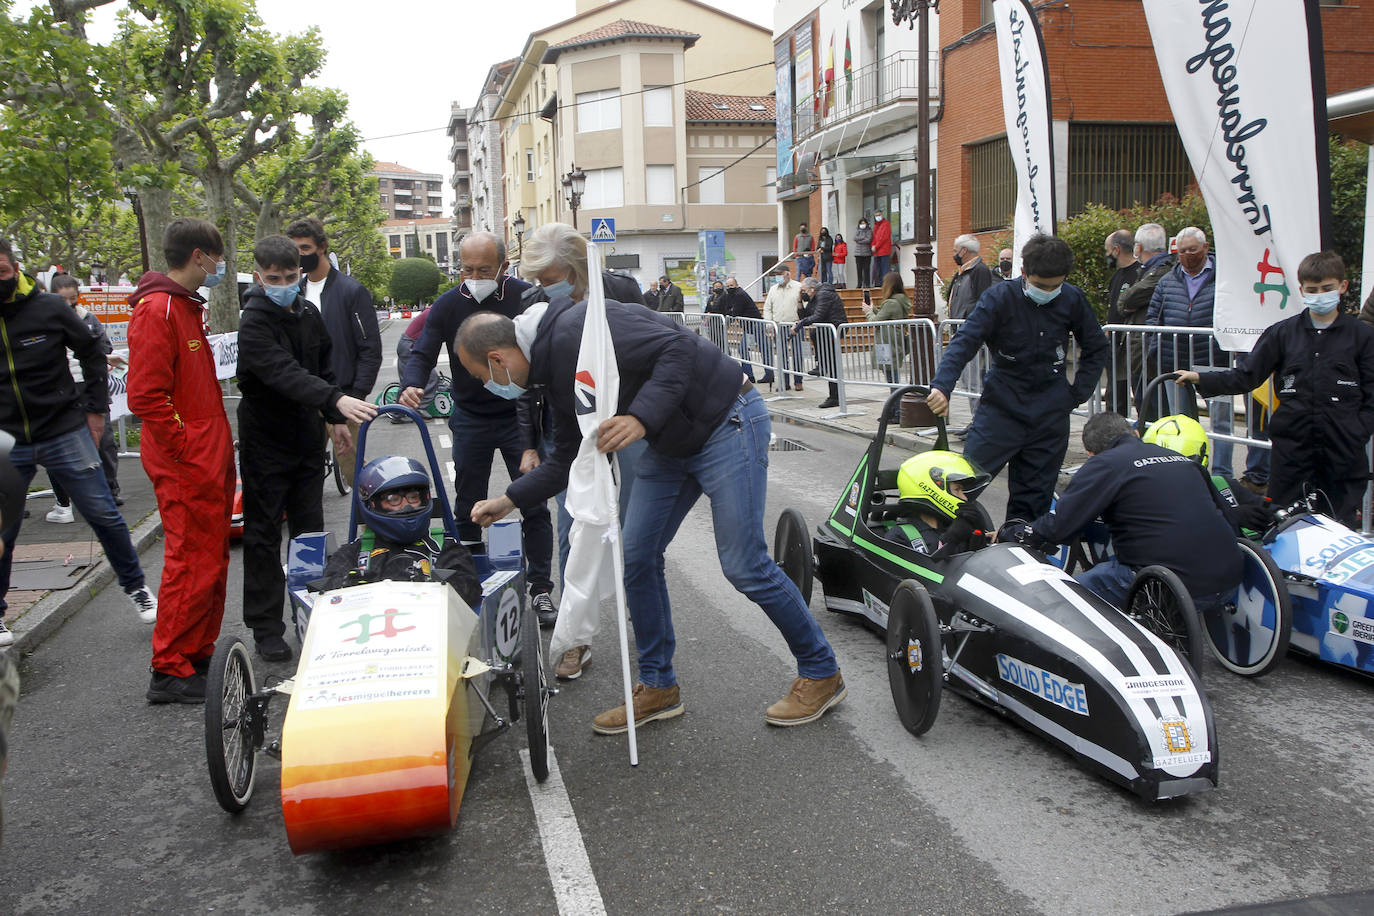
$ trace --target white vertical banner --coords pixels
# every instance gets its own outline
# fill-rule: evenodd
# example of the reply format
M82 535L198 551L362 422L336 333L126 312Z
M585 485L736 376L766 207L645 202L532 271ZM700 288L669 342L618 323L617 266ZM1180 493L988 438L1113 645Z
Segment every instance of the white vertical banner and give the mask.
M1224 3L1193 0L1145 0L1144 7L1169 104L1211 218L1216 269L1216 289L1213 323L1215 339L1226 350L1248 352L1266 327L1303 309L1296 270L1301 258L1323 248L1325 214L1329 209L1329 163L1319 14L1313 0L1228 0Z
M1014 218L1013 275L1020 274L1022 246L1034 234L1055 235L1055 171L1047 63L1037 20L1028 0L994 0L993 15L995 20L1005 124L1009 146L1017 177L1017 198Z
M620 383L618 366L607 319L602 270L602 255L598 244L587 245L588 286L587 303L574 378L574 407L583 441L570 469L565 505L573 520L569 538L570 548L563 579L559 613L550 644L550 654L554 659L573 647L591 644L599 628L600 603L603 598L616 597L621 642L631 765L638 764L628 646L627 610L623 582L623 554L620 540L618 488L609 458L598 451L598 426L617 413Z

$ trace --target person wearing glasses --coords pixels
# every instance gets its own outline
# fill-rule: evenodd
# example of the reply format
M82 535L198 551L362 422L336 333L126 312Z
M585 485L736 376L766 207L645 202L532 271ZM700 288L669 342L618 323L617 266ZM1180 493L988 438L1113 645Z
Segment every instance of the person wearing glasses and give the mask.
M319 584L323 591L384 580L413 581L442 581L452 586L470 607L476 607L481 597L482 586L469 550L444 533L438 519L434 519L430 480L424 466L410 457L388 456L370 461L360 473L356 488L363 525L359 538L337 549L329 558Z
M470 232L459 245L462 282L439 297L432 306L424 328L414 346L402 380L401 404L417 409L430 373L435 366L442 347L448 347L454 406L448 422L452 432L455 481L454 510L460 541L470 549L481 549L481 528L469 520L473 505L486 499L494 453L499 452L512 480L520 478L527 443L518 421L516 402L501 396L465 370L453 343L459 326L469 316L480 311L493 311L511 318L523 313L530 303L523 295L532 285L509 275L505 242L489 231ZM523 509L521 522L531 602L542 624L552 627L558 612L552 597L553 522L546 501Z

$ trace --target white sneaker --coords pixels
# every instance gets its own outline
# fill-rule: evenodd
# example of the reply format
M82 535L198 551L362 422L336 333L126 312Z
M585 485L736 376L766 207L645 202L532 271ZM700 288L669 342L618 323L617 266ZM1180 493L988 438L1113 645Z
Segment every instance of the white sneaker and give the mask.
M127 590L126 594L138 613L139 620L144 623L151 624L156 623L158 605L156 598L149 588L144 586L133 590Z
M59 524L70 524L74 523L74 513L71 505L63 506L59 504L55 504L53 508L47 513L45 517L48 522Z
M4 622L4 618L0 618L0 647L4 647L12 645L14 641L14 633L8 629Z

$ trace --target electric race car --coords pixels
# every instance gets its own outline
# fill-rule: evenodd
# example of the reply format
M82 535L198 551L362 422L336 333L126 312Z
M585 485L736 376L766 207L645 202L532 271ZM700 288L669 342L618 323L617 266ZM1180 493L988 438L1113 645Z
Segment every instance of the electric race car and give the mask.
M1073 755L1083 765L1151 801L1208 791L1217 784L1218 752L1211 706L1193 669L1170 644L1141 624L1167 622L1189 598L1175 576L1155 566L1141 571L1128 600L1131 616L1108 604L1024 546L1000 542L938 560L886 538L903 509L897 503L898 462L883 457L888 423L906 392L928 393L924 387L906 387L894 391L885 405L876 435L827 519L810 535L799 512L788 508L778 521L775 558L809 602L814 577L819 578L828 610L856 616L885 634L889 681L898 716L907 729L918 736L934 725L944 687L1008 716ZM942 420L937 450L946 447ZM993 530L985 516L983 531Z

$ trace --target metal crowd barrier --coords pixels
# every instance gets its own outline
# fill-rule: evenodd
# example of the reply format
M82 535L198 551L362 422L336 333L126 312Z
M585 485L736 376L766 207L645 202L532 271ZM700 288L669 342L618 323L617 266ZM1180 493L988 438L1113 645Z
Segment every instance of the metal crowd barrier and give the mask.
M943 351L936 326L931 320L923 318L873 322L850 322L838 327L838 381L841 390L850 385L877 386L892 389L913 384L928 384L933 377Z

